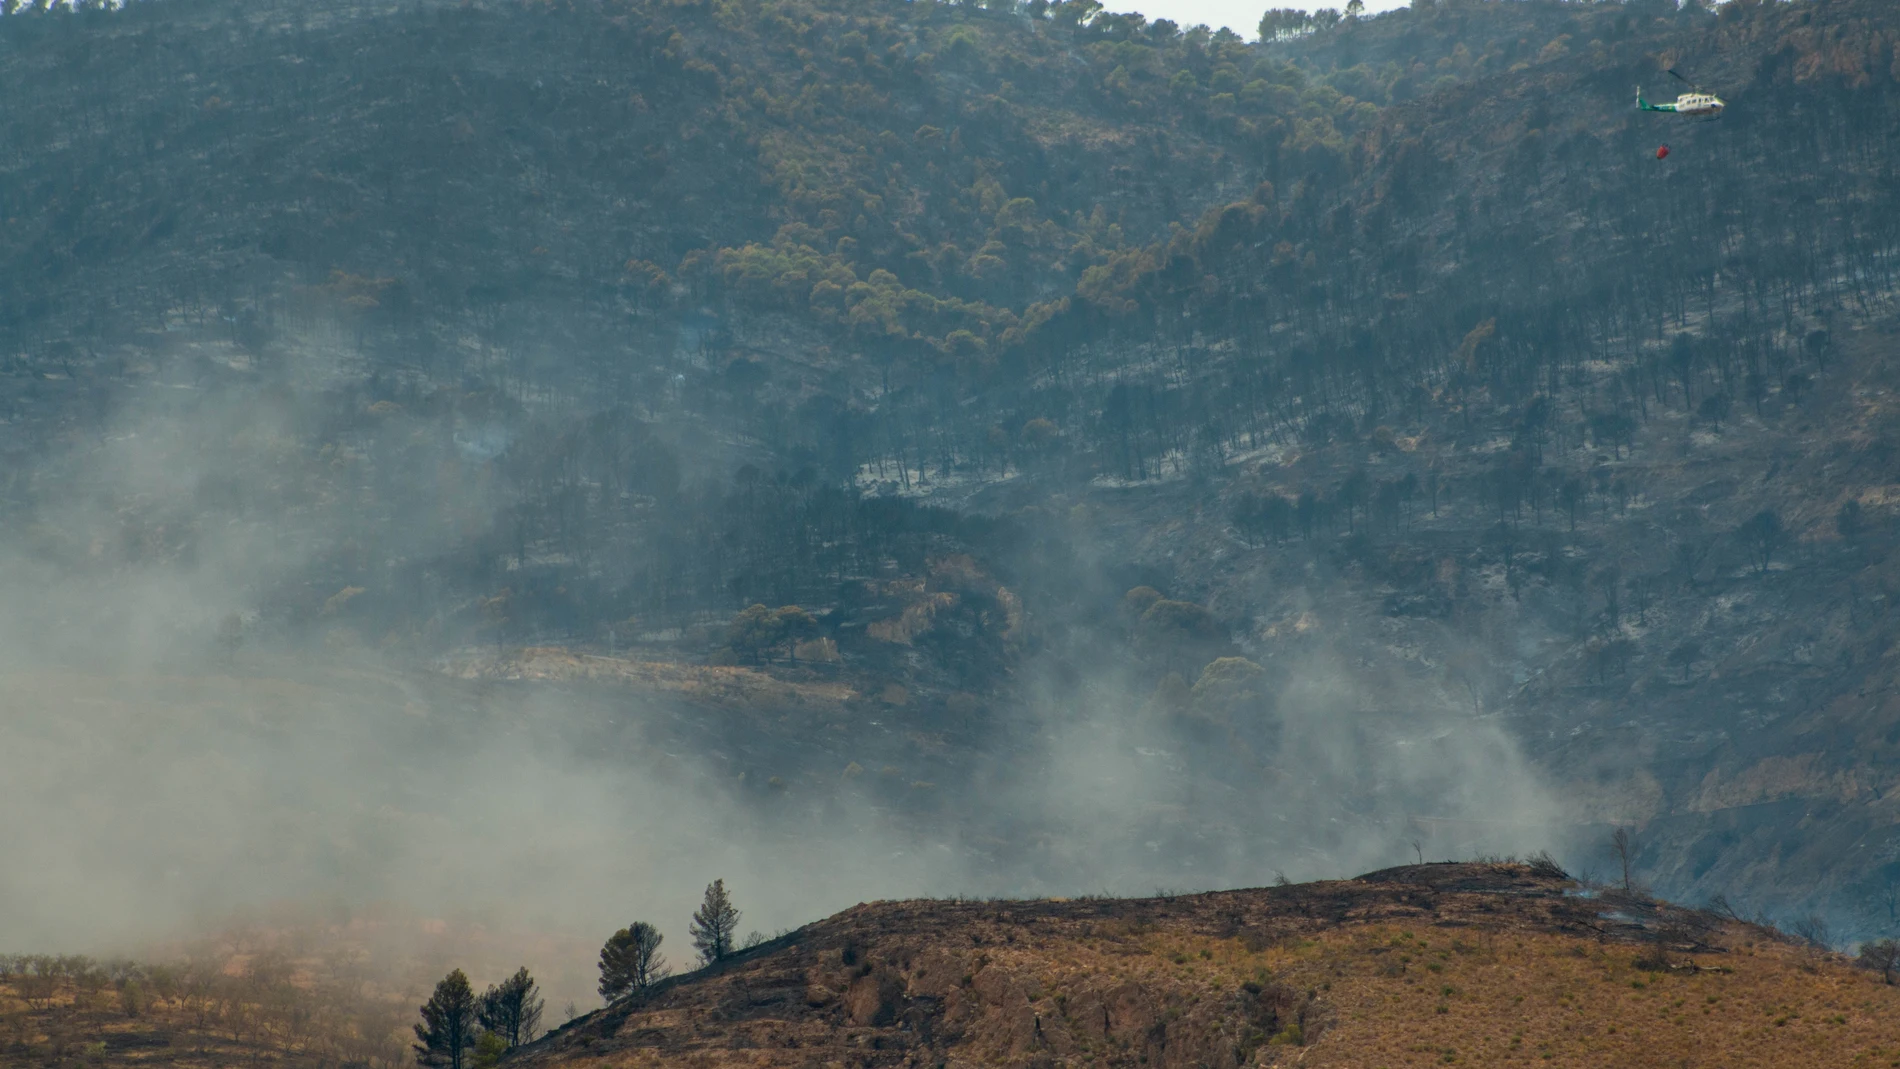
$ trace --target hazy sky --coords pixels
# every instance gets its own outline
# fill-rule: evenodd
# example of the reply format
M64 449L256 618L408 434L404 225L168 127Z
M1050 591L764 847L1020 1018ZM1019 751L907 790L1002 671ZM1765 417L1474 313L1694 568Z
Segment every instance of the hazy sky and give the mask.
M1226 26L1248 37L1253 37L1262 13L1269 7L1298 7L1310 10L1321 7L1343 8L1345 0L1221 0L1139 0L1119 3L1111 1L1105 5L1112 10L1138 10L1152 19L1168 18L1184 25L1204 23L1214 27ZM1406 0L1366 0L1368 12L1383 11L1405 6Z

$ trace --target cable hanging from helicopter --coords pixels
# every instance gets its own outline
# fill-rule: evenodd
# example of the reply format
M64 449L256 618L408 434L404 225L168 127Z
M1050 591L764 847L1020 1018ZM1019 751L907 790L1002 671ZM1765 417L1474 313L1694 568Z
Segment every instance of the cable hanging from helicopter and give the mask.
M1671 67L1667 73L1690 87L1690 91L1680 94L1675 102L1666 104L1651 104L1645 98L1640 84L1636 90L1636 106L1639 111L1680 114L1695 120L1708 121L1719 119L1727 105L1719 96L1708 92L1691 82ZM1672 151L1666 142L1656 150L1655 157L1659 161L1666 160Z

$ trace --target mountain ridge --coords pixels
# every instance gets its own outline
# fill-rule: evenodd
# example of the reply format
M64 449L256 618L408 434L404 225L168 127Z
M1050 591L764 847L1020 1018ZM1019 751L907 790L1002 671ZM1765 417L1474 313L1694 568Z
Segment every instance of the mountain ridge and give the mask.
M1256 884L1266 855L1325 872L1388 860L1421 832L1445 853L1480 853L1500 810L1594 866L1610 823L1638 827L1638 873L1685 900L1721 893L1784 917L1824 909L1855 937L1889 929L1900 860L1881 756L1893 743L1893 360L1895 9L1879 2L1431 5L1262 46L1121 16L1033 19L945 4L717 3L322 9L177 0L0 18L0 144L0 320L6 549L19 564L8 634L82 662L118 645L157 658L246 657L305 645L414 665L487 659L478 680L559 664L605 655L604 675L792 681L687 701L680 724L748 805L814 821L854 798L1034 889L1111 868ZM1628 111L1628 88L1676 63L1733 99L1721 124L1687 126ZM772 700L824 680L822 744ZM1096 754L1137 786L1106 791L1070 759ZM1064 786L1018 810L1011 785Z

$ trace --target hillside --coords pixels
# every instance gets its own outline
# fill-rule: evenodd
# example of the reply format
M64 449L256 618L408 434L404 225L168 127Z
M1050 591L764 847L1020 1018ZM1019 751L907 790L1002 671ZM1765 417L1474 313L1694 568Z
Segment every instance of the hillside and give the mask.
M966 903L912 902L866 904L576 1021L508 1060L521 1066L1088 1065L1387 1065L1512 1064L1666 1066L1855 1065L1892 1057L1900 1040L1892 1015L1897 994L1878 977L1746 925L1668 907L1577 896L1568 882L1515 865L1446 864L1388 870L1346 881L1160 899Z
M111 425L110 439L182 418L218 428L211 442L181 441L168 464L196 488L189 517L116 486L115 522L164 561L198 552L207 526L281 522L279 509L350 500L365 538L398 551L354 556L297 513L300 594L248 577L247 609L301 624L340 589L366 590L344 613L383 636L421 629L465 640L505 617L513 637L599 638L632 614L659 631L756 600L829 605L840 581L892 556L914 578L918 551L971 549L935 516L854 507L853 496L906 497L1034 469L1140 478L1164 455L1229 451L1269 429L1260 398L1282 390L1269 366L1233 381L1220 360L1178 383L1165 372L1181 311L1215 350L1231 308L1176 308L1183 281L1250 302L1271 318L1290 263L1335 261L1308 233L1360 174L1388 159L1371 127L1423 72L1390 61L1414 40L1456 41L1470 21L1386 16L1340 32L1367 38L1367 57L1350 66L1309 42L1321 62L1134 18L1020 18L943 4L432 8L398 13L191 1L18 17L0 37L0 86L11 101L0 184L6 347L14 354L5 449L26 461L72 430ZM1555 3L1498 11L1518 35L1433 78L1499 78L1539 41L1601 32L1629 58L1682 32L1677 24ZM62 451L15 467L9 501L59 541L45 498L98 476ZM765 503L728 491L736 471L804 477ZM1286 417L1326 427L1338 416L1299 378ZM204 457L232 439L280 446L200 473ZM1273 264L1221 261L1236 238ZM1201 412L1210 387L1250 412ZM466 612L506 587L508 612Z
M175 1066L184 1069L266 1064L295 1069L389 1069L414 1065L412 1017L450 960L479 974L512 972L521 955L546 955L586 967L589 946L548 939L501 940L479 926L411 915L385 907L356 913L334 903L326 908L280 907L256 911L229 928L130 958L95 959L82 955L0 955L0 1064L11 1066ZM592 987L584 974L571 986L557 972L554 983L578 994ZM563 1022L558 1001L549 1009L550 1025Z
M709 0L378 6L154 0L0 15L0 691L0 791L99 849L71 884L57 835L29 841L46 866L0 874L0 917L56 917L11 939L80 931L71 886L144 886L146 857L262 857L245 892L306 888L543 886L572 871L587 907L673 895L704 867L748 864L747 886L817 883L773 918L792 924L872 893L1079 894L1337 876L1412 857L1557 850L1577 870L1600 866L1611 825L1637 829L1637 873L1665 895L1790 918L1820 912L1848 940L1892 930L1900 871L1890 751L1900 737L1895 651L1895 268L1900 11L1880 0L1432 3L1267 44L1066 4ZM1730 99L1724 120L1697 125L1629 110L1632 85L1661 97L1673 65ZM151 767L147 730L243 817L214 852L190 837L218 807ZM64 793L82 778L153 817L135 831ZM299 756L307 745L361 776L331 784Z
M1893 985L1838 956L1734 918L1575 884L1550 867L1494 862L1411 865L1341 881L1142 899L876 902L857 906L565 1023L502 1061L515 1066L1100 1065L1506 1065L1753 1066L1882 1064L1900 1052ZM397 917L276 918L195 947L190 961L165 964L37 958L0 959L0 1054L11 1063L207 1066L262 1062L288 1066L409 1064L407 1012L427 988L408 957L439 969L497 952L473 931L417 930Z

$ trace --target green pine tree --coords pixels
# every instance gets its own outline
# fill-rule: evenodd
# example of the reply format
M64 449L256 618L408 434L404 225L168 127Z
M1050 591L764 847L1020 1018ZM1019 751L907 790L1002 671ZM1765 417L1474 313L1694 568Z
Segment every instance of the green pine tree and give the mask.
M600 994L610 1002L630 993L642 991L667 976L670 970L658 952L663 937L657 929L645 922L637 922L609 937L600 954Z
M509 1049L531 1041L537 1032L545 1003L538 995L537 985L526 968L522 967L512 976L498 985L491 986L481 998L477 1008L479 1022L485 1031L501 1038Z
M733 906L720 878L707 887L701 906L694 914L690 928L695 946L704 964L712 964L730 955L735 947L734 939L740 912Z
M475 995L463 970L456 969L438 983L430 1000L420 1008L422 1023L413 1026L418 1042L414 1047L419 1064L437 1069L464 1069L476 1040L477 1008Z

